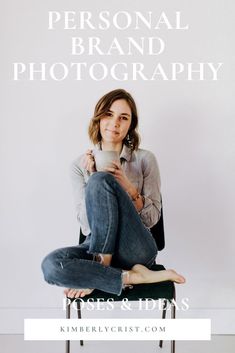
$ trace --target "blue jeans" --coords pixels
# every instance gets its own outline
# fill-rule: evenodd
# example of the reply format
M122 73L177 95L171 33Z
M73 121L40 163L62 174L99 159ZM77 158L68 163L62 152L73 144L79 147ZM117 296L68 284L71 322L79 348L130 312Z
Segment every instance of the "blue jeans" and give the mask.
M95 288L110 293L120 295L123 287L122 278L122 269L129 270L134 264L142 264L149 268L154 264L157 253L157 247L149 229L143 223L129 196L112 174L105 172L96 172L91 175L85 189L85 197L87 216L91 232L86 238L85 242L77 246L67 247L55 250L47 255L42 262L42 269L45 279L48 283L69 288ZM107 254L112 254L112 259L111 266L105 266L95 261L93 255L98 253Z

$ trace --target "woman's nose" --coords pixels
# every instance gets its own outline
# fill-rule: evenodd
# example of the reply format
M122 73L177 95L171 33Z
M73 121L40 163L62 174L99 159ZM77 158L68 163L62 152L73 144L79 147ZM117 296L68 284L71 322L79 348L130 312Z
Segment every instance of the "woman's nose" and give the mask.
M114 127L119 127L120 125L119 119L118 118L114 118L112 122Z

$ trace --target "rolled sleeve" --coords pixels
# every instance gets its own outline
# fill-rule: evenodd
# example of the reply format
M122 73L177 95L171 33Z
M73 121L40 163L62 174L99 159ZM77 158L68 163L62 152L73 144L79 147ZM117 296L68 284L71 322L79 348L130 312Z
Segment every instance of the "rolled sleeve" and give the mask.
M156 224L160 218L161 212L161 190L160 192L161 185L160 174L158 164L155 155L151 152L149 150L145 157L142 161L143 185L141 192L144 198L144 205L139 214L142 220L146 227L150 228Z
M70 176L71 178L74 197L75 205L76 217L80 225L81 225L82 231L84 235L88 235L90 233L90 229L87 217L86 207L85 200L85 189L88 177L88 173L86 176L85 172L81 166L81 161L83 157L83 155L79 156L75 161L73 161L70 167Z

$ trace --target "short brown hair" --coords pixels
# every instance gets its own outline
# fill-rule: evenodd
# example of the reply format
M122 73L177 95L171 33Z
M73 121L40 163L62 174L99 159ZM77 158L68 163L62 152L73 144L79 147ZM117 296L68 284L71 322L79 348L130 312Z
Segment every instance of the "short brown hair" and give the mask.
M125 137L123 141L124 144L131 148L131 150L137 150L139 146L140 142L140 137L137 131L138 127L138 119L137 108L134 100L130 93L129 93L123 89L118 89L111 91L106 94L100 98L95 107L94 114L90 122L88 129L88 133L90 139L94 145L100 142L102 138L100 131L100 119L107 113L113 102L119 99L125 99L130 107L131 111L131 124L127 135L129 135L129 140Z

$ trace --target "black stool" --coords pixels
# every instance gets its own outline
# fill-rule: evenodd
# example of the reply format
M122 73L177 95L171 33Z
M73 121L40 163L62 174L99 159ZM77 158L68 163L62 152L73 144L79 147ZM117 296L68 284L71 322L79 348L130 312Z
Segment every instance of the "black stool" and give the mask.
M164 303L163 308L162 317L164 320L166 316L167 304L169 302L171 306L171 318L175 320L175 315L176 309L175 305L176 295L174 283L171 281L165 281L165 282L146 284L140 284L134 285L132 289L126 289L122 292L120 296L114 295L104 292L95 289L91 294L86 296L82 298L85 303L89 298L92 298L94 302L101 298L105 300L111 298L115 301L122 301L123 298L127 298L129 302L130 301L138 301L141 297L141 299L145 299L150 298L156 300L160 299L164 299ZM154 239L155 239L157 245L158 251L161 251L165 246L164 224L163 219L163 204L161 210L161 215L159 220L150 230ZM66 318L69 319L70 315L71 303L76 300L77 306L78 319L81 319L81 309L80 300L68 298L66 309ZM156 271L165 270L164 265L155 264L150 269ZM80 233L79 242L80 244L86 239L80 228ZM66 353L70 353L70 342L68 339L66 342ZM173 339L171 342L171 353L175 353L175 342ZM159 345L162 349L163 344L163 340L160 340ZM83 340L80 340L80 345L83 346ZM161 202L162 205L162 199Z
M85 302L90 298L92 298L94 302L101 298L105 301L111 298L115 301L122 301L122 299L126 298L130 301L139 301L139 299L145 299L150 298L156 300L161 299L165 300L163 302L162 320L166 318L167 303L169 302L171 306L171 318L175 320L175 311L176 313L175 302L176 296L174 283L171 281L165 281L165 282L146 284L140 284L134 285L132 289L126 288L128 289L123 290L120 296L115 295L98 290L95 289L91 294L84 297L81 299ZM81 309L80 300L68 298L66 308L66 318L70 320L71 303L76 300L77 308L78 319L81 319ZM151 267L151 270L158 271L165 270L164 266L156 264ZM68 339L66 342L66 353L70 353L70 342ZM173 339L171 342L171 353L175 353L175 342ZM162 349L163 344L163 340L159 340L159 345ZM83 346L83 340L80 340L80 345Z

